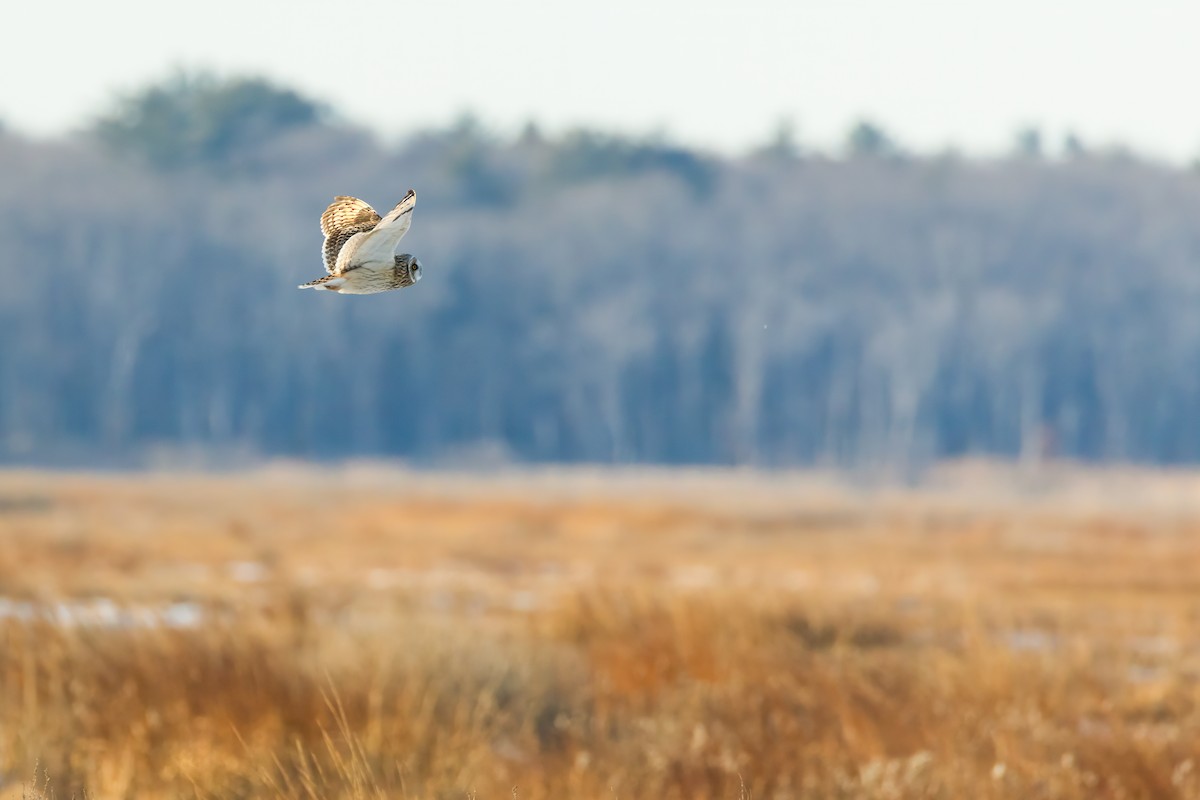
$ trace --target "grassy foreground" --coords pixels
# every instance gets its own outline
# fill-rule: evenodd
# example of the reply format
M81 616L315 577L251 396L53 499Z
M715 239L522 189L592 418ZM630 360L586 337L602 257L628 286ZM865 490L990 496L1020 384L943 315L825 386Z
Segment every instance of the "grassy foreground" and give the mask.
M0 474L0 797L121 798L1200 798L1200 490L1198 476L1095 473L1025 477L959 468L922 491L853 491L816 476L760 476L742 473L425 476L381 469L344 470L323 480L300 468L222 477Z

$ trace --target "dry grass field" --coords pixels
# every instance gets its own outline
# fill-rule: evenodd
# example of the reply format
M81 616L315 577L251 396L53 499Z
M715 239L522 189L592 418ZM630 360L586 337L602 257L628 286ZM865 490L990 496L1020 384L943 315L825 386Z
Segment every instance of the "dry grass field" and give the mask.
M759 475L739 472L523 473L490 477L416 474L384 468L346 468L325 480L300 466L223 476L0 473L0 798L477 798L1192 798L1200 790L1200 475L1043 470L1033 475L967 464L945 469L918 490L853 488L822 475Z

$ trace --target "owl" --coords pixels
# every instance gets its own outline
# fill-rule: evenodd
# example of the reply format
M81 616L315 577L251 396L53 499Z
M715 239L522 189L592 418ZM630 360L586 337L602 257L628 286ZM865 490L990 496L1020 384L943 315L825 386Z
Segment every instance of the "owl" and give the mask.
M324 235L323 258L328 275L301 285L301 289L310 288L348 294L371 294L412 286L421 279L421 261L411 254L395 252L400 240L409 229L416 200L415 191L410 189L401 201L382 219L370 205L354 197L337 196L321 216L321 230Z

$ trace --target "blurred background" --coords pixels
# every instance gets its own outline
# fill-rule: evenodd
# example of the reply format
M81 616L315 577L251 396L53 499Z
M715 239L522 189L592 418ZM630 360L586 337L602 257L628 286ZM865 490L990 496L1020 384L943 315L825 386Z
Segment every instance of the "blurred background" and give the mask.
M335 11L320 2L211 3L168 19L150 2L123 0L100 8L21 6L0 47L0 308L8 343L0 352L0 460L17 464L105 466L377 457L440 465L559 462L871 467L909 471L962 455L1179 463L1200 459L1200 427L1189 424L1200 401L1200 224L1200 113L1176 81L1200 68L1187 36L1200 12L1185 2L948 3L742 3L736 9L671 2L549 9L538 3L365 4ZM421 199L405 248L423 258L428 277L416 290L365 298L312 296L293 287L322 274L318 217L334 194L354 194L386 210L411 186Z

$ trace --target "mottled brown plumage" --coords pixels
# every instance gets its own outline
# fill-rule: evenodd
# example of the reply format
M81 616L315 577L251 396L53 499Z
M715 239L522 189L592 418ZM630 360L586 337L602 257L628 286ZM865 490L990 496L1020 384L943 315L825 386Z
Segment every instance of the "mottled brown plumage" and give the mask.
M370 205L354 197L338 195L321 216L321 230L325 237L322 254L328 275L298 287L329 290L345 294L369 294L411 286L421 279L421 263L414 255L394 253L399 241L409 229L416 199L415 191L411 191L382 219Z
M375 210L362 200L348 196L337 196L321 217L321 231L326 238L323 247L323 253L326 270L330 275L334 274L339 251L350 238L357 233L371 231L382 219Z

